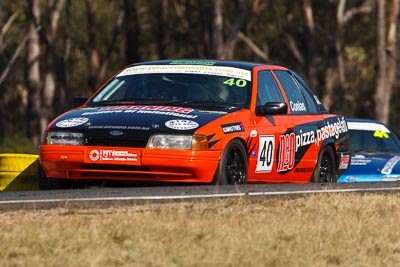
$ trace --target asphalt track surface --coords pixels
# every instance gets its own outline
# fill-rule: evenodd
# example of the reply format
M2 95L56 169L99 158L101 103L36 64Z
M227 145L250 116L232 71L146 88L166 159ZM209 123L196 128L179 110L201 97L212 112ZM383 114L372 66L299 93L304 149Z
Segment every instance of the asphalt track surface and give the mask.
M0 211L13 210L27 210L61 208L101 208L114 207L124 205L141 205L151 203L167 203L200 200L207 200L219 198L248 197L273 197L277 198L292 197L299 197L312 194L331 193L358 193L362 194L377 193L387 194L391 193L400 194L400 182L385 182L383 183L345 183L323 184L252 184L236 186L187 185L175 186L150 186L128 187L102 187L79 189L62 190L40 191L8 191L0 192Z

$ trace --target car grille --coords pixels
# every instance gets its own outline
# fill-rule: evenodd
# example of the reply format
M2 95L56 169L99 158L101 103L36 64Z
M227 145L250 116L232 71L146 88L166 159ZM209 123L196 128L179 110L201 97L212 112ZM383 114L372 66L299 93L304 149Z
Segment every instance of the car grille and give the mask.
M92 138L88 138L86 144L86 145L91 146L110 146L127 147L138 148L142 148L146 147L147 141L148 140L138 140L120 139Z
M146 171L150 172L151 170L150 168L142 166L134 166L124 165L104 164L85 164L82 166L84 169L93 170L115 170L134 171Z

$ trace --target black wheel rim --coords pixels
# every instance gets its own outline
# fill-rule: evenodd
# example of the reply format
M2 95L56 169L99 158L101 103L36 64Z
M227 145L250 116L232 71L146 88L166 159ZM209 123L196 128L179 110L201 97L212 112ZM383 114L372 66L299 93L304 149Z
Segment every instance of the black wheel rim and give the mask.
M322 158L320 169L320 176L321 182L332 182L333 180L333 168L332 161L329 155L328 154L324 154Z
M237 146L234 146L229 152L227 159L226 166L226 174L228 181L229 184L244 184L246 181L246 172L245 159L243 155Z

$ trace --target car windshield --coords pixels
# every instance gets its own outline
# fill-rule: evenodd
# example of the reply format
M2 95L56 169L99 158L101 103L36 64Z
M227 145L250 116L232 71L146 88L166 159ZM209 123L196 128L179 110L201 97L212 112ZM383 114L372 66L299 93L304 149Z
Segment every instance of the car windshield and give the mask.
M352 153L378 153L383 152L388 153L386 152L393 153L400 153L400 147L399 142L397 138L393 133L382 131L358 130L353 130L349 129L350 137L350 146L349 148Z
M186 66L191 72L182 71L179 66L159 65L158 69L153 65L148 66L137 66L126 69L109 82L99 91L98 91L89 104L91 106L132 103L149 104L163 104L211 105L249 106L251 85L250 71L236 68L226 68L222 71L215 66L211 66L211 71L201 69L196 73L192 73L194 67L199 67L210 68L210 66ZM150 67L145 69L143 70L144 67Z

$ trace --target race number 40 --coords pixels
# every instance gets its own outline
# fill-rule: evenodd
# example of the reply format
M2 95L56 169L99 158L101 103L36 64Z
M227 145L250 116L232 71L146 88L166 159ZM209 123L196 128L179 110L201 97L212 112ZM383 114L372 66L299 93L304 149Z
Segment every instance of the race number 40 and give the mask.
M275 137L272 135L260 135L259 138L259 142L258 157L257 161L256 172L271 172L274 161L275 141Z

